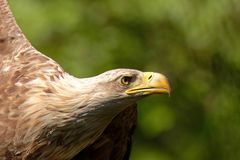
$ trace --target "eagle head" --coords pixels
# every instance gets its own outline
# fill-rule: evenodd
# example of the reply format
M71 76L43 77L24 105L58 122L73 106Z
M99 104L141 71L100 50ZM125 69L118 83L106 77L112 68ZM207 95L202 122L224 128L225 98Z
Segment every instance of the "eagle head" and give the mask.
M129 104L134 103L138 100L148 95L155 94L161 94L166 93L170 94L171 89L169 83L167 79L163 74L152 72L142 72L137 70L129 69L114 69L116 70L111 70L103 73L99 75L85 80L88 81L91 89L91 94L95 98L92 98L98 102L96 103L102 104L99 106L104 106L103 104L113 106L120 106L123 108Z

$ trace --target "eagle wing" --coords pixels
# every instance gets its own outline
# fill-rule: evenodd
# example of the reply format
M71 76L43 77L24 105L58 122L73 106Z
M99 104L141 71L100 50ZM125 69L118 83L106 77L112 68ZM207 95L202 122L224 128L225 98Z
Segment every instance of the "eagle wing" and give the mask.
M55 62L35 49L25 37L21 30L16 23L15 19L12 14L8 5L7 0L0 0L0 122L2 121L2 117L5 115L3 110L8 110L5 108L11 108L13 104L19 105L18 99L22 99L20 100L23 101L23 97L19 95L24 95L27 89L24 86L24 84L37 78L41 78L43 79L47 77L51 79L61 76L64 72L60 66ZM1 131L0 136L1 138ZM1 122L0 125L1 128Z
M73 158L73 160L80 160L78 159L85 160L128 160L130 155L132 140L132 135L134 131L137 121L137 104L128 107L114 118L98 139L91 145L86 148Z
M32 47L31 46L30 44L23 34L21 30L16 23L16 22L9 8L6 0L0 0L0 54L1 58L6 57L4 56L9 56L13 54L17 54L15 51L19 49L28 48Z
M17 24L13 15L8 5L7 0L0 0L0 61L0 73L13 70L12 66L16 66L15 62L16 63L18 63L18 69L22 67L27 65L28 69L36 65L40 65L38 67L40 71L42 69L41 64L51 64L45 67L62 72L62 70L59 65L48 57L42 54L34 48L26 38ZM35 70L37 70L36 68L35 66Z
M29 97L25 94L31 89L26 84L36 79L47 80L53 80L63 75L64 72L60 66L55 62L35 49L25 37L21 30L16 23L15 19L12 14L8 6L7 0L0 0L0 143L0 157L7 157L11 160L14 155L8 150L14 150L11 147L12 139L17 136L16 130L20 127L25 127L18 125L19 118L21 115L21 111L19 108ZM27 130L27 128L22 128L23 130Z

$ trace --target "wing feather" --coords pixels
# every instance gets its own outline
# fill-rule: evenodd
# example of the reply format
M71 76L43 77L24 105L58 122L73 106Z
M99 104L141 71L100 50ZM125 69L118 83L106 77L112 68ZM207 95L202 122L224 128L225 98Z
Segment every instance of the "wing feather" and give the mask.
M34 48L31 44L26 38L17 24L15 19L8 5L7 0L0 0L0 71L7 71L11 69L12 70L11 66L14 66L16 62L17 64L18 62L18 68L21 67L31 68L31 67L35 68L34 71L39 70L48 70L52 73L55 74L59 74L59 72L63 72L62 68L54 61L48 57L42 54Z
M18 108L28 100L29 96L27 94L28 91L34 87L30 87L25 84L29 83L37 79L42 80L38 82L44 83L46 81L52 81L59 78L63 76L64 72L60 66L54 61L48 57L42 54L33 47L30 43L25 37L21 30L18 26L13 15L8 6L7 0L0 0L0 143L0 159L4 157L9 157L9 159L19 153L9 152L14 150L14 148L11 148L12 139L17 135L16 131L18 127L18 117L21 117L21 110Z
M29 42L25 37L21 30L18 26L14 18L6 0L0 0L0 50L0 56L4 56L13 54L17 54L16 50L26 48L31 48L31 44Z

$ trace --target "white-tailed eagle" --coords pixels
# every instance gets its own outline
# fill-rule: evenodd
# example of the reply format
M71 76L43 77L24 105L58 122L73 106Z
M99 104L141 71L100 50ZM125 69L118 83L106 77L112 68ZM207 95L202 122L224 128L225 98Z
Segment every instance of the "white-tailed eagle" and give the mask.
M136 121L136 102L145 96L157 93L170 93L170 88L167 79L162 74L150 72L143 72L131 69L119 69L111 70L96 76L88 78L77 78L72 76L65 72L55 61L36 50L30 43L17 25L13 16L9 8L6 0L0 0L0 159L29 159L56 160L79 159L117 160L128 159L130 150L131 137Z

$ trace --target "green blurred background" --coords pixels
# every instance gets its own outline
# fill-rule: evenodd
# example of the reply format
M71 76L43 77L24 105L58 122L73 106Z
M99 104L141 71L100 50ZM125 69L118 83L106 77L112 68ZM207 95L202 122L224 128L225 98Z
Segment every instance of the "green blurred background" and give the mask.
M234 0L110 0L17 0L8 0L20 26L35 47L61 64L64 69L74 75L80 77L92 76L114 68L133 68L145 71L154 71L166 74L170 79L173 90L171 96L153 96L139 102L139 117L138 127L135 133L133 149L131 160L240 160L240 29L240 0Z

